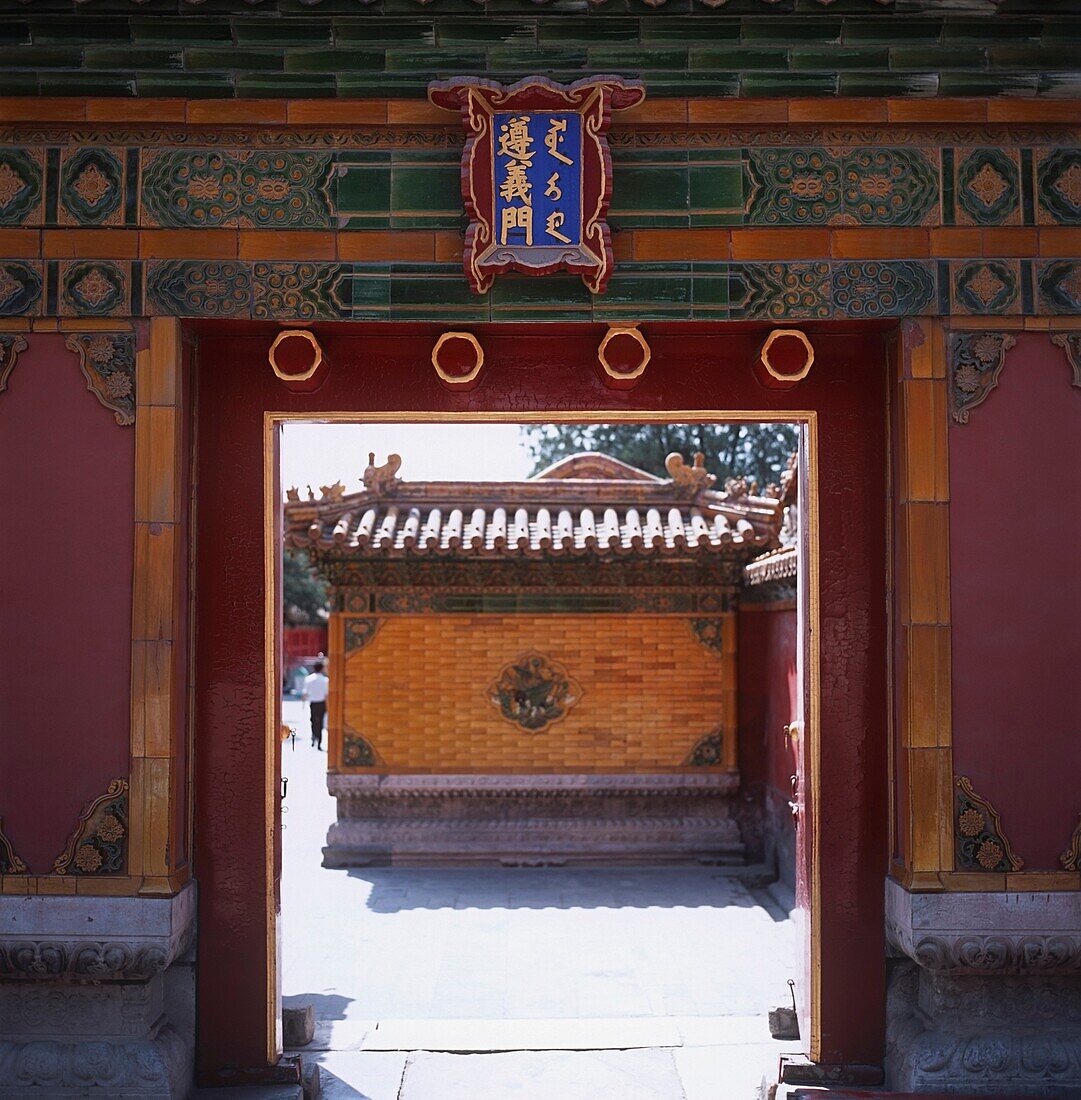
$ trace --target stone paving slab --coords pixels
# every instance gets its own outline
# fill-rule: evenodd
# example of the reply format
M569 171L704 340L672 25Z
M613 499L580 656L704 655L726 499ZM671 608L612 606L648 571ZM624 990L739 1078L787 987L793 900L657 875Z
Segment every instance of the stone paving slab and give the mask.
M799 1048L769 1039L767 1011L791 1000L786 981L794 973L797 943L785 899L714 867L446 868L323 869L320 851L335 808L325 789L326 756L300 740L285 750L284 770L290 781L284 821L283 982L286 1003L313 1003L317 1019L315 1041L302 1051L306 1063L319 1062L327 1100L704 1100L757 1100L759 1081L775 1071L779 1055ZM286 720L305 725L287 710Z
M683 1100L683 1092L671 1053L667 1049L593 1052L526 1052L495 1054L450 1054L420 1053L410 1057L399 1100Z
M366 1035L363 1045L365 1050L387 1050L445 1052L480 1052L565 1050L569 1051L675 1047L681 1044L680 1030L672 1020L653 1018L618 1018L614 1019L494 1020L398 1020L380 1021L375 1030Z
M683 1047L672 1052L685 1100L750 1100L759 1096L764 1082L768 1084L776 1081L780 1054L792 1048L775 1042L773 1046L736 1044L716 1047Z
M332 870L321 867L321 850L335 807L325 788L326 756L300 739L283 750L283 771L290 779L284 813L283 944L283 993L313 1000L319 1021L437 1018L586 1018L757 1015L789 1000L787 981L794 969L796 935L786 912L764 891L711 867L467 868L399 868ZM287 702L286 720L304 730L302 707Z
M388 1052L328 1052L310 1059L319 1064L322 1100L398 1100L408 1057L406 1053Z

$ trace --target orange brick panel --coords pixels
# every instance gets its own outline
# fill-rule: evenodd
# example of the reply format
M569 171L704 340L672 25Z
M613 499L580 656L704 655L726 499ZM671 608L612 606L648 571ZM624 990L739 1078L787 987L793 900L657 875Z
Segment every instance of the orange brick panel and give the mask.
M733 260L766 260L807 259L829 256L830 231L826 229L799 229L785 228L769 229L753 228L732 230L731 235L731 255Z
M929 236L927 231L920 229L842 229L833 231L831 237L831 255L836 259L892 259L902 257L923 257L929 255Z
M74 230L44 230L41 245L43 258L78 258L87 257L117 259L138 257L139 231L120 229L78 229Z
M336 258L337 244L336 235L330 232L267 230L244 230L239 235L239 259L292 260L315 260Z
M978 228L949 228L931 228L930 233L930 242L931 256L936 258L976 256L982 254L982 231Z
M976 97L959 99L951 98L892 98L887 100L887 114L890 122L981 122L987 120L987 100Z
M187 120L189 124L202 124L215 125L235 123L270 124L280 124L286 121L286 102L279 100L231 99L189 100L187 108Z
M216 229L186 230L141 230L139 236L140 258L225 259L236 258L238 253L238 236L236 231Z
M345 660L343 722L368 739L388 771L476 772L491 771L557 772L596 771L645 772L680 768L700 738L723 726L728 767L735 767L736 706L734 624L724 634L731 651L721 655L697 642L687 617L543 615L434 615L385 618L373 640ZM504 719L487 695L505 665L533 650L560 664L581 688L580 698L562 719L534 732Z
M974 254L1001 257L1017 256L1021 257L1037 255L1037 230L1033 228L1005 227L1003 228L987 228L982 231L982 248ZM1045 244L1045 239L1041 231L1039 238L1040 245ZM1074 253L1054 253L1058 255L1071 255Z
M431 261L436 259L436 236L433 232L417 231L365 231L339 234L337 242L339 258L343 260L370 261L388 261L395 260L415 262ZM441 234L454 239L461 259L461 238L454 234Z
M792 99L789 103L789 122L885 122L887 118L887 105L885 100L870 98L853 98L845 97L837 98L824 97L816 98Z
M388 100L348 99L321 100L299 100L290 102L287 107L287 121L292 124L330 125L334 124L349 125L381 124L387 121Z
M684 229L676 231L662 230L636 230L634 236L634 259L640 261L689 260L722 261L730 258L730 235L729 230L708 228L704 229Z

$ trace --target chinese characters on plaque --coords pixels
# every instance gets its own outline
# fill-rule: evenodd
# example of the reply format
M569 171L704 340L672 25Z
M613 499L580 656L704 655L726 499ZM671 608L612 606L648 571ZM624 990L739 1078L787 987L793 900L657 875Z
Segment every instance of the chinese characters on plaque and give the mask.
M612 111L637 105L644 97L643 85L613 77L599 77L565 86L534 77L509 87L482 80L459 80L431 84L428 95L437 106L460 111L467 137L462 166L462 193L470 223L465 236L464 269L475 293L486 293L497 275L512 271L538 276L562 270L580 274L592 293L602 293L612 269L611 235L605 219L612 188L611 162L606 135Z
M579 245L581 235L581 116L576 113L499 113L495 115L495 141L496 230L499 244L550 245Z

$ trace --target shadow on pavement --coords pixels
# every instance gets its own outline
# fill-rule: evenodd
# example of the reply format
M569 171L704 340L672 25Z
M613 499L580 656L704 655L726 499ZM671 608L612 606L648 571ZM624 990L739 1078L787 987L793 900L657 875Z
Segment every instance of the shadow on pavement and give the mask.
M667 868L586 867L570 868L525 868L491 867L424 869L405 867L349 869L347 876L371 886L366 904L369 911L388 914L413 909L614 909L626 908L750 908L762 906L761 875L753 884L741 882L738 869L703 868L690 874L686 866ZM774 905L770 915L776 920L785 918Z

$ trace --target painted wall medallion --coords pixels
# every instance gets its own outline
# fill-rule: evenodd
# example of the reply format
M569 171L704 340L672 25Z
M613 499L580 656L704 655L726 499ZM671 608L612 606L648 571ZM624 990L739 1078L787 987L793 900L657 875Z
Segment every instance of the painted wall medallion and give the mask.
M363 617L346 619L344 625L344 650L347 657L353 653L365 647L373 640L380 624L380 619Z
M684 766L705 767L713 767L725 764L723 731L719 728L699 739L683 762Z
M369 740L347 725L343 731L342 750L342 764L346 767L373 767L382 762Z
M646 98L642 83L603 75L564 85L533 76L508 86L472 77L429 84L429 97L435 106L460 112L467 138L462 159L461 182L463 199L470 222L465 236L464 269L474 293L486 293L497 275L513 271L539 276L563 270L579 274L592 294L603 294L613 265L611 238L606 219L612 188L612 166L606 135L612 112L636 106Z
M524 654L504 667L497 678L489 686L487 694L490 702L499 710L503 718L529 732L538 732L564 717L579 700L582 693L580 686L572 679L562 665L542 654L532 651Z

